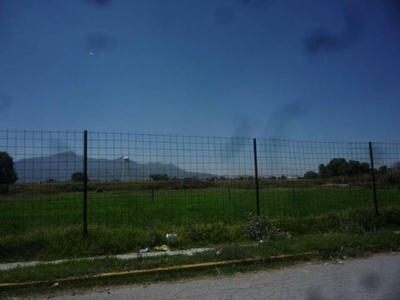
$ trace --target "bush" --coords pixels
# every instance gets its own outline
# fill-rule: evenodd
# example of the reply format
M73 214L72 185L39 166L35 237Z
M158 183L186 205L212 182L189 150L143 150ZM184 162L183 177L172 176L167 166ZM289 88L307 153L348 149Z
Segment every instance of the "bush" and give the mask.
M388 172L380 177L379 180L380 181L385 184L388 185L393 186L400 185L400 173L398 172Z
M319 177L318 173L317 173L313 171L308 171L304 174L303 178L306 179L317 179Z
M360 235L366 233L366 228L361 224L355 221L351 220L349 221L343 222L343 223L340 228L341 231L346 234L351 235Z
M254 216L251 214L248 215L247 221L244 227L244 230L249 237L254 240L270 240L287 239L291 238L291 233L283 231L277 227L269 220L267 216L264 215Z
M361 209L350 209L344 213L344 215L341 221L341 231L347 234L355 234L353 235L361 234L372 231L376 231L384 227L387 222L385 215L380 215L376 216L375 213L369 210Z
M83 182L85 177L83 172L74 172L71 176L71 181L74 182Z

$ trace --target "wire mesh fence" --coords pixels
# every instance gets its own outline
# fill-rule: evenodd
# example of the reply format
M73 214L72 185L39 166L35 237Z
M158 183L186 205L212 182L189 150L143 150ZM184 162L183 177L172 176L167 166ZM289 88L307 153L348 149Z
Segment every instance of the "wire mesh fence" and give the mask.
M376 208L399 205L400 199L400 144L391 143L353 143L307 142L261 139L204 137L97 132L66 132L36 131L0 131L0 148L2 163L2 183L6 175L4 164L6 154L12 158L18 179L13 185L1 184L0 203L0 236L24 234L30 231L86 225L113 228L128 226L146 228L160 226L175 226L199 223L215 223L236 224L244 221L249 213L259 213L266 214L273 218L294 217L323 214L353 208Z

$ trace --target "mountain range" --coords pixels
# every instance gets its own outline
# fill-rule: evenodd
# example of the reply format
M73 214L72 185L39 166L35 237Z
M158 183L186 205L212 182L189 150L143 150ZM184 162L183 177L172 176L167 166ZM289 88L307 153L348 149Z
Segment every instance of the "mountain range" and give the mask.
M212 174L187 171L180 168L173 164L153 163L147 163L141 164L131 160L127 161L123 161L123 157L115 159L93 158L88 157L87 161L88 167L88 174L89 180L109 181L122 180L147 180L151 174L167 174L170 178L174 177L181 178L196 177L201 178L212 177ZM75 172L83 172L83 156L75 154L74 152L66 152L53 155L21 159L15 162L15 169L19 178L18 182L41 182L49 180L66 181L70 181L71 175Z

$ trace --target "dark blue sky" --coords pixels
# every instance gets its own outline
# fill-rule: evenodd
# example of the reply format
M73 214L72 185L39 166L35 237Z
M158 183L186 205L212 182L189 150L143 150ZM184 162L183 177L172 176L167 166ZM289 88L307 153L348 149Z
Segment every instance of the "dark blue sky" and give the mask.
M140 1L106 0L0 0L0 128L14 130L96 131L213 136L232 136L320 141L367 141L400 142L400 3L393 0L350 0L346 1L298 0L275 1L271 0L171 0L167 1L155 0Z

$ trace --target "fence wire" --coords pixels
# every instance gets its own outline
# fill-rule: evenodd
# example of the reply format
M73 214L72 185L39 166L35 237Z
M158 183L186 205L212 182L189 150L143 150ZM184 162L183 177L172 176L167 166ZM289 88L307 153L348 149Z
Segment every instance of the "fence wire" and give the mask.
M258 139L255 147L254 139L98 132L89 132L87 143L87 221L89 225L110 228L125 226L146 228L157 226L175 226L202 223L214 223L237 224L243 222L248 214L260 212L273 218L296 217L325 214L352 208L373 208L376 203L379 208L398 205L400 198L400 143L372 143L372 154L367 143L310 142ZM0 236L25 234L31 231L82 225L84 178L84 132L22 131L0 131L0 150L3 162L5 153L12 157L18 180L12 185L0 184ZM256 190L256 166L258 171L258 190ZM375 173L370 169L373 160ZM373 183L377 186L374 196ZM255 152L258 156L255 166Z

